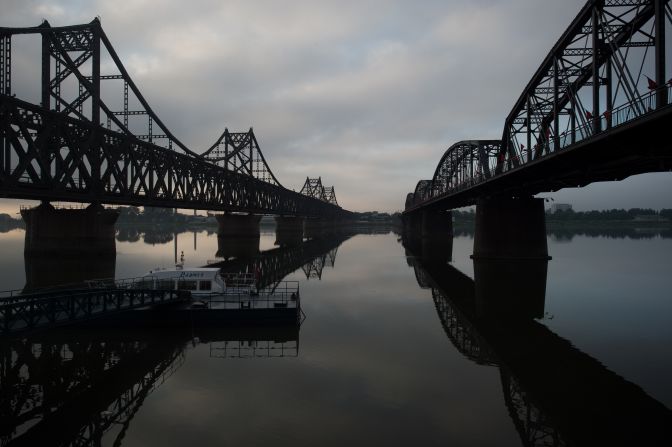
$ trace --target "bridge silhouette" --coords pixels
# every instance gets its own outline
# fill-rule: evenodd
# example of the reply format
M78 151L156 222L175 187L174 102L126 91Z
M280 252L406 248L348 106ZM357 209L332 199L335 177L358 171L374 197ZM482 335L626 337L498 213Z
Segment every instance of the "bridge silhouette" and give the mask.
M666 134L672 121L672 81L669 70L670 50L666 44L666 30L672 20L672 12L668 0L589 0L550 51L519 97L504 123L501 140L469 140L457 142L448 148L440 160L431 179L420 180L413 191L406 196L404 215L405 222L424 231L447 227L439 215L447 210L477 204L477 223L488 229L487 233L507 231L506 227L519 227L519 233L539 233L539 222L543 223L543 205L530 198L537 193L587 185L593 182L619 180L635 174L672 170L672 144ZM489 256L510 255L492 247L520 237L513 230L497 241L475 242L475 255ZM540 256L545 249L539 246L530 253L518 253L524 256Z
M544 307L547 260L508 262L508 272L494 267L486 260L474 259L474 279L469 277L446 262L445 252L439 257L419 236L406 233L402 237L409 266L413 268L419 287L430 289L438 317L451 343L464 357L480 365L499 368L505 405L524 446L658 445L667 442L672 411L650 396L638 386L606 368L600 361L586 354L533 318L542 317ZM509 300L514 295L522 295L525 299Z
M0 189L0 197L41 200L183 208L330 219L341 219L351 214L338 205L333 187L323 188L321 181L306 180L315 187L296 192L282 186L264 158L253 130L231 133L227 128L211 147L199 154L189 148L174 136L149 105L125 68L98 20L94 19L92 23L52 28L46 20L38 27L16 28L0 28ZM12 38L21 35L41 41L41 104L33 104L12 94L12 77L21 74L12 72Z

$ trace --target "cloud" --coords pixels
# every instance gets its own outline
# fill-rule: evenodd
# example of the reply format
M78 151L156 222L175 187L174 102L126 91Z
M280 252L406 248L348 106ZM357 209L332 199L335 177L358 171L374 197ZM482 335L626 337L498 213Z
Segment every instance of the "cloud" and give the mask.
M36 25L44 15L55 27L100 16L106 33L145 97L170 130L196 152L206 149L226 127L239 132L253 126L263 152L279 180L289 188L299 188L306 176L322 176L324 183L336 187L340 204L349 209L397 210L403 207L404 198L419 179L430 177L446 147L462 139L501 138L504 119L541 61L584 3L580 0L559 2L527 0L437 1L410 2L373 0L330 2L222 1L208 0L191 2L188 9L178 0L125 2L62 0L46 2L9 0L3 16L6 25ZM598 188L585 199L598 209L606 192ZM15 53L14 68L24 71L38 60L21 60L21 53ZM659 187L661 182L638 181L639 197L650 195L646 185ZM623 207L637 206L637 195ZM27 77L22 87L30 94ZM660 199L658 207L672 206Z

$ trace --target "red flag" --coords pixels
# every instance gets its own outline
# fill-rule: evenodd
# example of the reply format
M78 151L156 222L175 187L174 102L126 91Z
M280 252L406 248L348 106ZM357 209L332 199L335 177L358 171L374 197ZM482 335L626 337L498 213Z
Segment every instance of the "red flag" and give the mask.
M586 114L586 118L589 120L593 118L593 116L591 112L590 111L586 111L585 114Z
M658 88L658 84L647 76L648 85L648 89L650 90L654 90Z

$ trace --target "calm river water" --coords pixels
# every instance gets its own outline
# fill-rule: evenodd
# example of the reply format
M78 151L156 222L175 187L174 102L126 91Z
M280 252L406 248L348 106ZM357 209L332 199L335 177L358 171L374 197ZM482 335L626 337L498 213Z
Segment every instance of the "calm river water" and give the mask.
M672 399L672 240L654 232L589 236L569 233L550 235L545 299L539 320L516 323L514 315L492 325L468 304L461 306L459 294L473 286L472 236L464 233L453 238L451 263L426 261L395 233L380 229L377 234L350 234L325 239L315 259L284 267L293 271L285 279L299 282L305 320L299 328L241 328L201 333L197 327L189 333L45 333L23 339L2 342L0 366L0 445L112 445L135 446L234 445L449 445L465 446L578 445L603 435L585 432L594 411L594 430L622 430L621 419L600 420L605 408L648 408L637 415L668 423ZM200 266L222 254L216 234L206 232L173 234L119 232L116 260L49 261L23 260L23 229L0 234L0 280L4 289L19 289L70 275L73 270L91 272L92 276L108 273L120 278L140 275L157 266L171 266L176 252L184 252L186 266ZM260 251L276 249L273 229L261 232ZM503 287L498 304L517 299L517 294ZM525 268L514 274L513 286L527 282Z

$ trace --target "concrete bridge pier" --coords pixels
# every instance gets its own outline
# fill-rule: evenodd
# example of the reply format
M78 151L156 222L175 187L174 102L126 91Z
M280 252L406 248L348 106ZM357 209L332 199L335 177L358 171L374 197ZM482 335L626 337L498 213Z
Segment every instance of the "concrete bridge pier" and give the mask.
M452 261L453 234L452 227L452 213L449 211L426 211L403 216L403 237L407 244L413 247L413 251L415 255L427 261L444 263Z
M115 233L115 223L119 214L118 210L105 209L99 204L92 204L86 208L78 209L55 209L49 202L44 202L37 207L21 210L21 214L26 226L24 253L28 255L80 255L84 254L114 256L116 252Z
M275 216L276 228L276 238L275 245L282 246L294 246L299 245L303 241L304 229L304 217L288 216Z
M475 295L478 313L483 316L505 316L509 318L538 318L543 317L548 260L550 260L547 247L543 199L528 198L483 199L477 203L473 259L474 267Z
M237 258L250 258L259 253L260 239L260 232L259 223L261 219L261 215L243 214L221 214L216 216L218 224L218 249L216 256L224 259Z
M215 216L218 223L218 236L253 237L259 238L260 234L259 222L260 222L262 216L250 214L220 214Z

